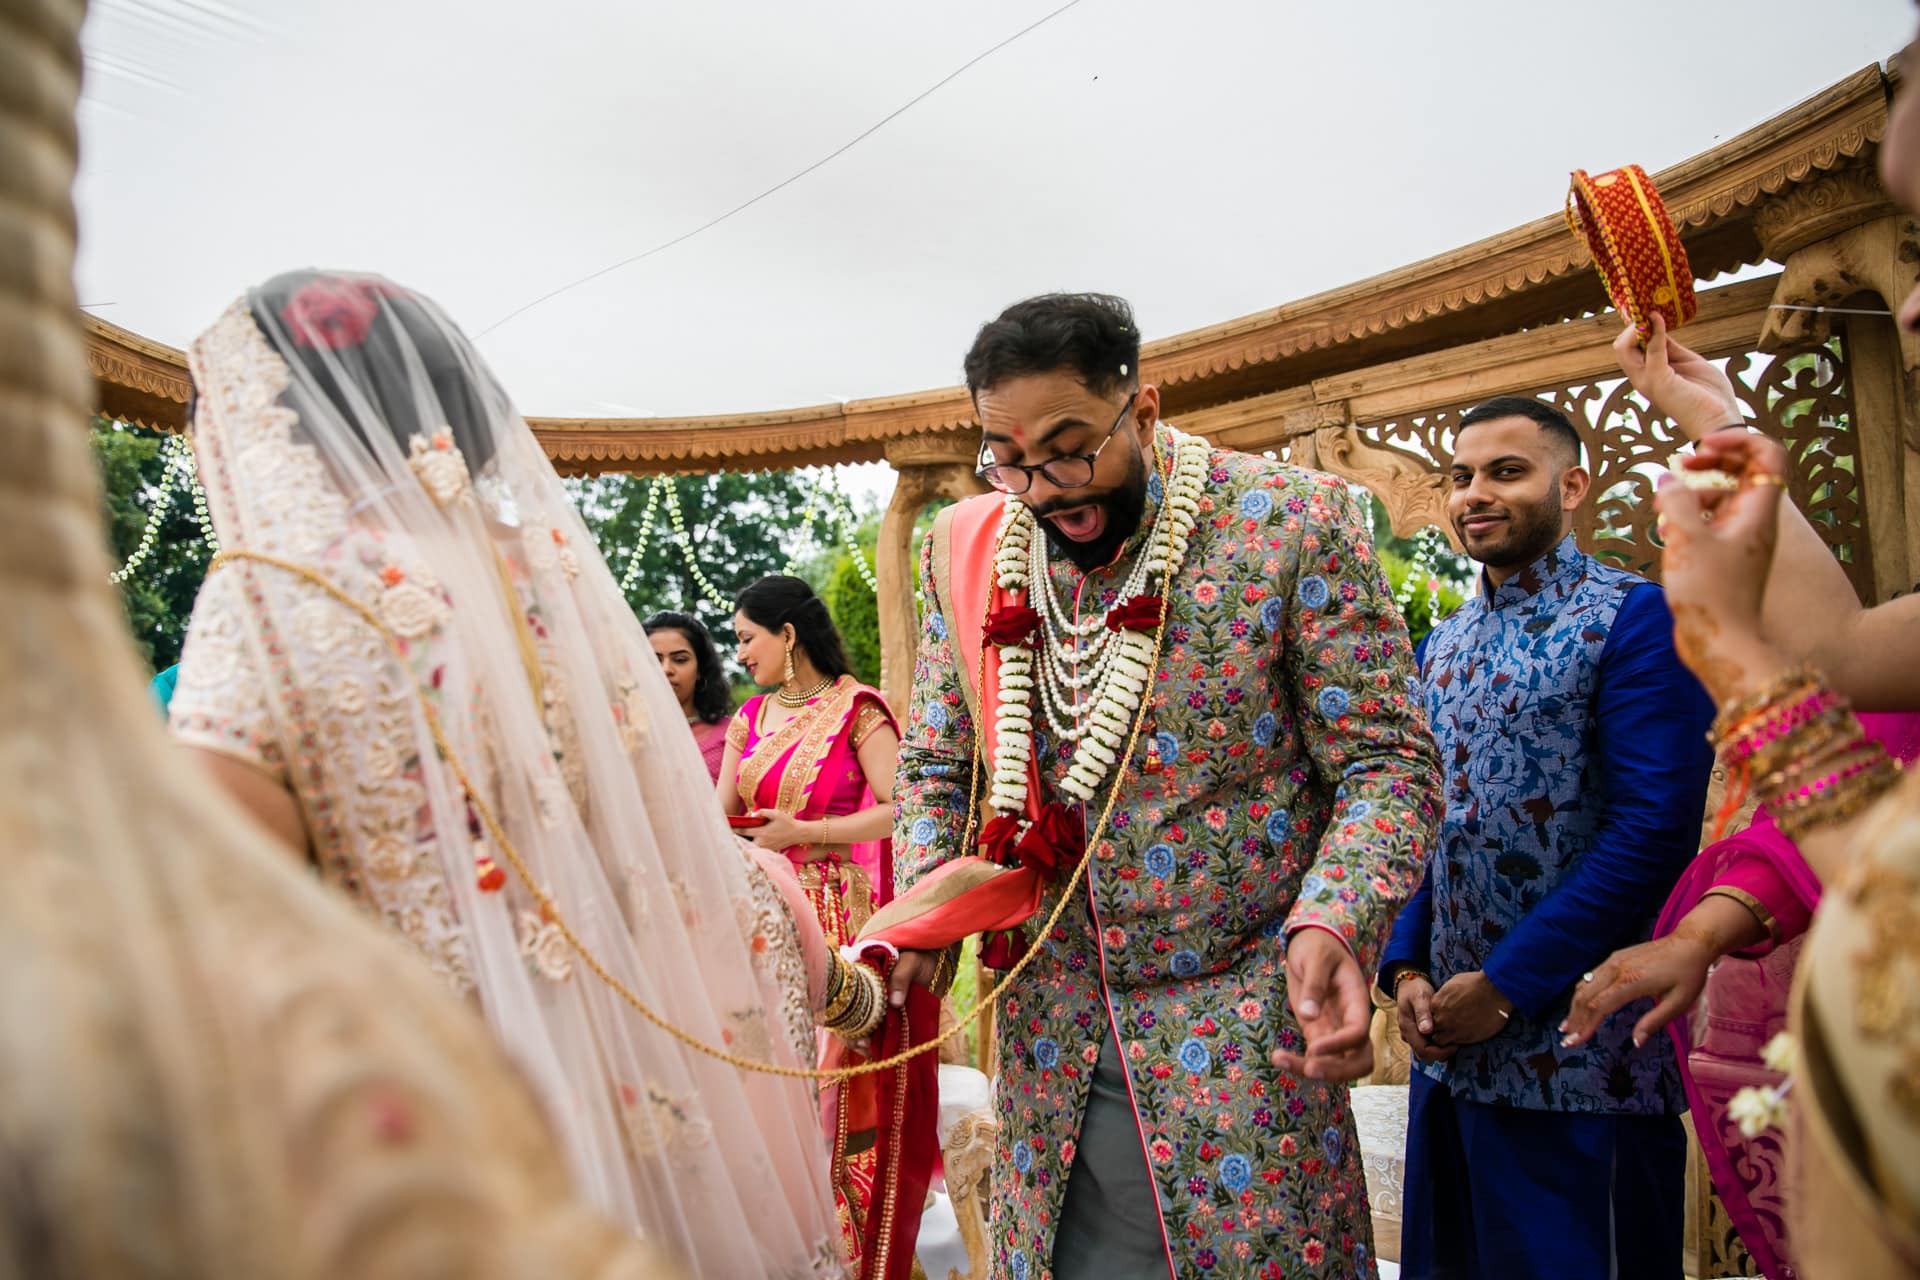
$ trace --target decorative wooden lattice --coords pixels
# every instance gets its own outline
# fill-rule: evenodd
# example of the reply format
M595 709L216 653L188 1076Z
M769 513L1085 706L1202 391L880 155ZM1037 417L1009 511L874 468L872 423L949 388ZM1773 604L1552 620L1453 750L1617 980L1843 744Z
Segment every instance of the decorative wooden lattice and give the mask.
M1786 446L1793 461L1790 494L1834 552L1863 598L1872 599L1871 546L1859 481L1859 445L1852 428L1850 381L1843 334L1823 343L1771 356L1740 354L1726 360L1726 368L1751 421ZM1654 412L1623 378L1539 388L1531 392L1566 412L1581 433L1594 474L1594 497L1575 513L1575 533L1581 545L1591 553L1657 580L1661 548L1654 530L1653 494L1657 475L1686 442L1669 419ZM1373 456L1363 465L1341 465L1323 444L1320 464L1380 491L1400 529L1410 493L1404 472L1408 463L1435 476L1434 485L1444 492L1443 460L1450 456L1455 425L1470 404L1349 428ZM1390 492L1382 462L1399 466ZM1425 519L1432 519L1431 491L1426 491Z

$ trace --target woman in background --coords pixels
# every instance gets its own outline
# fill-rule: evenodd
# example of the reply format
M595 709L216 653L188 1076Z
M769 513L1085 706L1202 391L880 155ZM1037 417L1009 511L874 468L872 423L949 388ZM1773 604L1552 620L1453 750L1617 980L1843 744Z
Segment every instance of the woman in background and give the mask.
M724 756L732 699L718 653L706 626L690 614L664 610L649 617L642 623L712 778L718 781Z

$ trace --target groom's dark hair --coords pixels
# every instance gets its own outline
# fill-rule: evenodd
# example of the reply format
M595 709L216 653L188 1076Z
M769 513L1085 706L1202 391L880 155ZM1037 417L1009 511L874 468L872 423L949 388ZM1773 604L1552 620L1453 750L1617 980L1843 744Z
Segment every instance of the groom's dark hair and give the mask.
M1036 296L1014 304L980 329L963 363L970 398L1014 378L1064 371L1072 374L1095 395L1104 396L1138 386L1139 336L1129 304L1117 296L1093 293L1058 293Z

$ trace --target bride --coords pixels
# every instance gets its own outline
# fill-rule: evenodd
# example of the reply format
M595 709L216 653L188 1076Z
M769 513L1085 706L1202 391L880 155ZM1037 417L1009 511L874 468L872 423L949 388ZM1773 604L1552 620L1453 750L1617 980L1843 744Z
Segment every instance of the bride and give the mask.
M744 1070L686 1045L648 1021L641 1007L732 1056L793 1068L813 1063L813 1011L849 974L824 945L798 888L742 850L713 804L705 769L654 653L532 434L466 339L430 301L377 277L303 271L278 276L239 299L191 348L193 442L222 552L196 603L170 712L171 728L223 785L335 887L404 935L446 982L472 1000L530 1078L561 1133L579 1185L604 1210L703 1276L839 1276L843 1269L813 1091L803 1079Z

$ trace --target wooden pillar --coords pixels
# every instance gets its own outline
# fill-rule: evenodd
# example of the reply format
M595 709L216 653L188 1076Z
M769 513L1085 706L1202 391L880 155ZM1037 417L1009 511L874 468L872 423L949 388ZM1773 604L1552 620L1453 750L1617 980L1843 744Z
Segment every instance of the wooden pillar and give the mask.
M1861 163L1830 175L1764 207L1755 217L1755 230L1768 254L1784 266L1759 346L1768 352L1823 336L1830 326L1826 317L1805 308L1846 306L1876 296L1891 310L1897 310L1920 276L1920 219L1893 211L1870 163ZM1845 330L1853 394L1853 427L1858 437L1864 517L1873 561L1872 605L1913 587L1920 578L1920 337L1901 332L1889 317L1848 316Z
M893 496L883 516L876 551L876 571L881 649L881 690L898 717L907 713L919 619L914 594L915 547L913 527L928 503L941 498L960 499L985 490L973 474L978 443L972 432L950 432L896 442L887 447L887 458L898 473Z
M1853 428L1857 436L1863 513L1872 547L1873 597L1868 604L1883 602L1920 582L1920 451L1913 448L1914 425L1907 415L1907 384L1911 377L1901 365L1899 339L1894 323L1886 317L1850 317L1845 330L1852 384Z

